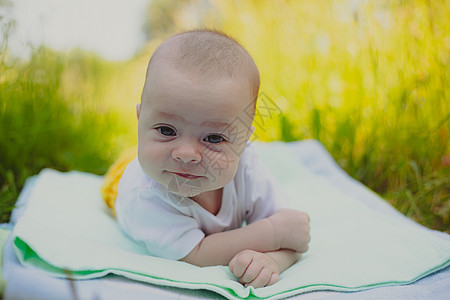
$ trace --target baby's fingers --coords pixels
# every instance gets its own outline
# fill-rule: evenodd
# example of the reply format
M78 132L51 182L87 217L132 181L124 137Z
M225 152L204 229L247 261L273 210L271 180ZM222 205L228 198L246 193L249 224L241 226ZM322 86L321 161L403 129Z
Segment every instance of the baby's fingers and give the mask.
M265 268L261 270L255 279L251 282L245 285L246 287L248 286L252 286L255 288L264 287L268 285L272 277L272 274L270 270L266 268Z
M253 282L258 276L261 272L263 270L264 266L259 263L258 261L252 260L253 261L249 264L244 273L239 280L240 283L244 284Z
M251 257L247 255L240 255L238 254L230 261L229 266L230 271L237 277L239 278L245 274L247 268L252 261L252 257Z

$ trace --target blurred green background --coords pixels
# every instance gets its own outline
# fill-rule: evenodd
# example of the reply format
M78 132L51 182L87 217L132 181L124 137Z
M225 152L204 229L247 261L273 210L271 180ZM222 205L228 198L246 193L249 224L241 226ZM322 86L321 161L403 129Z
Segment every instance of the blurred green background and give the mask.
M0 57L0 222L6 222L27 177L46 167L64 171L75 169L102 175L123 150L137 143L135 105L139 101L148 60L156 46L166 37L182 30L204 27L222 30L234 37L251 53L260 69L262 82L261 90L281 108L282 113L270 118L264 129L257 128L255 134L262 141L291 141L312 138L320 140L346 172L378 193L403 213L430 228L450 232L450 106L449 102L450 14L449 1L211 1L173 1L153 0L148 3L146 23L142 27L148 42L128 61L108 61L96 54L81 50L57 51L44 46L34 49L30 58L16 58L8 49L8 38L13 29L12 22L3 22Z

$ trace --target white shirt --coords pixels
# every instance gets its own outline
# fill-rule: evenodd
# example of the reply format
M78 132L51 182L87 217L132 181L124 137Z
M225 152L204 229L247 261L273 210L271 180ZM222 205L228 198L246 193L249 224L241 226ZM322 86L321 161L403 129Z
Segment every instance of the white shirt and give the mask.
M244 221L248 224L272 215L283 203L287 203L285 196L276 182L259 160L252 146L248 144L240 159L236 175L223 189L221 208L215 216L190 198L182 196L169 192L167 188L151 179L142 171L137 158L129 164L120 180L118 194L115 204L116 215L120 226L125 233L135 240L145 245L151 255L171 259L178 260L188 255L205 236L214 233L240 228Z

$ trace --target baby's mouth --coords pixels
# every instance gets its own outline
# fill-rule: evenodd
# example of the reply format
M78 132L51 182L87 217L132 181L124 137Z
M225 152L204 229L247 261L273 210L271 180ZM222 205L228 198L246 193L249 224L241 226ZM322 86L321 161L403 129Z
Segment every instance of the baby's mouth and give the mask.
M182 173L174 172L170 172L181 177L188 179L198 179L204 177L202 176L198 176L190 174Z

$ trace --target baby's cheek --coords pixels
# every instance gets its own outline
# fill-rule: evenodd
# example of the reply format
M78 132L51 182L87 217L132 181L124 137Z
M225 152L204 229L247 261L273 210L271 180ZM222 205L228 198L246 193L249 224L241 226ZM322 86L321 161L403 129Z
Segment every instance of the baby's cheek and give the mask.
M153 177L157 173L162 170L158 167L164 164L166 160L165 156L166 156L164 148L156 143L151 143L149 142L144 144L143 143L139 144L138 150L139 160L140 164L144 171L148 176Z
M142 154L143 152L144 159L150 163L152 163L161 162L165 157L166 156L170 154L169 152L170 152L164 144L164 143L151 142L149 141L143 145Z
M220 181L223 186L227 184L233 179L236 174L238 163L238 158L234 158L234 160L229 160L220 162L216 167L215 171L219 181Z
M222 176L223 173L229 171L235 161L234 157L230 157L230 155L223 149L212 150L205 147L201 153L202 160L201 164L204 170L211 175L218 176Z

